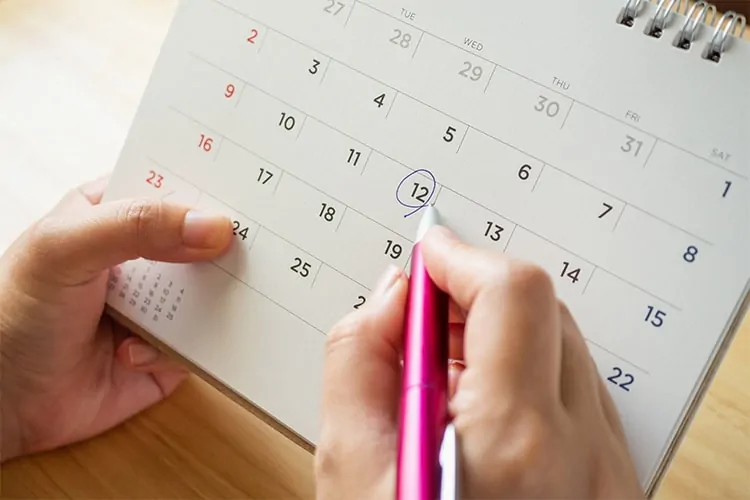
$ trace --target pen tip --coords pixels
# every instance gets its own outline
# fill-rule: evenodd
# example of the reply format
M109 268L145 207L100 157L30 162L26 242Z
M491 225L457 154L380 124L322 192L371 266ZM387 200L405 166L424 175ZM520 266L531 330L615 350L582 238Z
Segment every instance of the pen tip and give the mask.
M438 211L433 205L428 205L425 209L420 223L417 232L415 243L420 242L432 227L440 224L440 216Z

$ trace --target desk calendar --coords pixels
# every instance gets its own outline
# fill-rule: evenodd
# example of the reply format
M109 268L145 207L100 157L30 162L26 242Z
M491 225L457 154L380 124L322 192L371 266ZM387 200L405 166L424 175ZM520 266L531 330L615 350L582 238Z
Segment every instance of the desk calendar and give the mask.
M346 313L364 304L377 277L391 263L407 268L421 208L435 203L451 228L471 244L535 262L547 270L580 324L599 369L620 410L642 482L647 489L655 486L742 315L750 281L750 43L741 39L744 17L718 14L712 4L615 0L568 2L455 2L436 0L182 0L115 171L107 198L154 197L222 211L234 219L236 240L227 255L210 264L178 265L133 261L118 268L110 280L109 307L194 364L207 377L238 395L304 443L315 445L325 333Z

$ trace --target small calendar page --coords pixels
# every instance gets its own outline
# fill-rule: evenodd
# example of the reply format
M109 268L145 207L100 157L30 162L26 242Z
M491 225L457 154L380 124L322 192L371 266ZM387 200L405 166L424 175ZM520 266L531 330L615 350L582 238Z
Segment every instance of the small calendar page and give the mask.
M312 445L316 444L326 332L343 316L366 303L377 278L390 263L408 270L413 238L423 207L434 203L451 229L470 244L536 263L547 271L579 323L600 372L618 406L644 487L656 482L741 316L750 278L750 98L750 43L735 38L719 59L702 56L714 29L705 25L688 44L676 43L691 25L683 12L672 11L660 36L651 36L648 27L658 12L655 2L643 2L634 18L623 16L626 0L571 2L458 2L439 0L182 0L117 165L107 198L149 197L220 211L234 220L235 239L229 253L214 262L188 265L136 261L120 266L111 276L109 305Z

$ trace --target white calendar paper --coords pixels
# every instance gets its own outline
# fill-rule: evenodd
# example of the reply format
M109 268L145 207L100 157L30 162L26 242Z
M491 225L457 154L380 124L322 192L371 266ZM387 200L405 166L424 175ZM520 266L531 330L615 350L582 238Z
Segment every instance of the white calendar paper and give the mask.
M687 17L674 11L661 38L643 33L658 5L644 1L631 27L617 22L627 0L519 2L420 0L182 0L121 156L107 198L155 197L222 211L234 219L237 237L229 254L213 263L185 266L132 261L112 275L109 304L308 442L316 444L325 335L335 322L363 302L388 263L408 268L412 240L422 207L434 203L455 232L472 244L536 262L548 271L582 328L601 373L618 405L644 486L654 485L741 311L750 278L750 43L735 38L717 63L701 56L714 31L705 24L688 50L673 45Z

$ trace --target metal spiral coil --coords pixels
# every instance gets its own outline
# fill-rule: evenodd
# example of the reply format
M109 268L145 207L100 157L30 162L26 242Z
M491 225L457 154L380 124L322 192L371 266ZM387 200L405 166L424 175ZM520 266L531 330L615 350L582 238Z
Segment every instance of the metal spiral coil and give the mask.
M644 32L647 36L660 39L669 27L670 21L674 15L684 15L685 19L671 43L674 47L684 50L689 50L698 38L702 29L716 25L713 34L701 53L701 58L718 63L728 49L733 37L742 38L747 27L747 21L746 17L733 11L728 11L716 22L718 14L718 8L713 3L701 0L696 2L688 9L690 0L659 0L655 11L646 24ZM632 28L644 4L644 0L626 0L616 19L618 24ZM646 5L650 1L657 0L645 0Z

